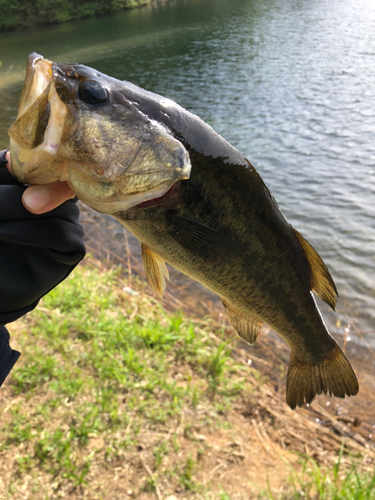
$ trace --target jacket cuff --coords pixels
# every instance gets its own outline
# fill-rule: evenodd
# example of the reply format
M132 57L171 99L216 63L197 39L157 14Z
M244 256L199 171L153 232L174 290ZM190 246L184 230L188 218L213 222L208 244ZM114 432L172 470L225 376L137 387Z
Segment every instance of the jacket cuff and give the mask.
M0 388L20 356L20 352L12 349L9 344L10 334L4 326L0 326Z
M18 181L18 179L11 174L6 167L7 163L7 161L5 157L7 152L9 151L9 149L5 149L5 150L0 151L0 185L21 185L23 184Z
M5 150L0 151L0 168L5 166L7 163L7 161L5 157L7 152L9 151L9 149L5 149Z

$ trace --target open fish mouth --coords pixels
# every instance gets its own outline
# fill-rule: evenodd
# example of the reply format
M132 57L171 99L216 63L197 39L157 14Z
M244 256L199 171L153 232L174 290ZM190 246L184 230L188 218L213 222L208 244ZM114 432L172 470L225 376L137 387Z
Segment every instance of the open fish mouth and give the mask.
M52 70L53 62L45 59L41 55L34 53L27 58L26 76L16 121L9 129L12 170L15 176L24 182L44 184L58 180L65 181L69 179L68 169L62 165L57 170L53 164L60 146L66 117L68 113L67 107L58 97L54 83Z
M117 80L80 64L61 64L45 59L41 55L34 53L28 57L25 80L16 121L9 129L12 172L22 182L30 184L47 184L57 180L66 181L78 197L85 203L100 212L110 214L159 199L165 195L177 181L189 178L191 169L189 154L183 145L166 126L143 113L127 98L126 91L131 84Z
M28 58L27 62L25 83L24 84L19 106L17 118L19 118L36 100L44 91L48 87L52 80L52 61L47 60L37 53L32 53Z

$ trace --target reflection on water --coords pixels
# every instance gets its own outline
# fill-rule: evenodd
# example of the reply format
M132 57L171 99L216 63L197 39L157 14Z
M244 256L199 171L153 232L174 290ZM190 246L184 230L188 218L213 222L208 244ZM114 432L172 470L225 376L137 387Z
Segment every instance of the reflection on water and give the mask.
M111 16L86 20L38 30L0 35L0 100L0 146L7 146L6 130L15 118L27 54L33 50L59 62L78 61L172 98L199 115L246 155L259 171L290 221L316 248L329 266L340 292L337 315L324 313L332 330L343 333L349 318L356 318L358 329L365 332L370 343L375 343L375 179L373 142L375 109L375 3L370 0L320 0L316 2L276 0L177 0L164 6L139 9Z

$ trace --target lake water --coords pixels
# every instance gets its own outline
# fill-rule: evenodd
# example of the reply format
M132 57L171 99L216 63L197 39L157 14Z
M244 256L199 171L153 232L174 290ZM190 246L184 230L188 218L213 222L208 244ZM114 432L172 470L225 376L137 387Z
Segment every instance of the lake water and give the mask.
M362 332L366 341L375 344L375 2L370 0L211 0L176 0L161 6L138 9L111 16L67 23L62 25L0 35L0 148L8 146L7 129L15 118L28 54L33 51L60 62L80 62L173 99L200 116L247 156L268 185L289 221L314 245L329 267L340 292L337 314L328 316L329 328L338 333L348 333L348 327Z

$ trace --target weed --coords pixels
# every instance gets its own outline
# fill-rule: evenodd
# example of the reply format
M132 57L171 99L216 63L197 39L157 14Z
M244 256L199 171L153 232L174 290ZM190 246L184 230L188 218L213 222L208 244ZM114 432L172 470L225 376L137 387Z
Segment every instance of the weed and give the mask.
M32 458L30 454L27 454L27 455L19 457L16 458L18 464L20 473L28 473L32 471L33 466L33 462Z
M167 442L163 441L162 443L155 447L153 451L153 455L155 460L155 468L159 467L162 461L164 456L168 454L170 450L168 445Z
M226 345L223 343L218 346L216 350L214 350L211 359L208 360L207 372L211 379L213 388L216 388L217 384L222 376L225 369L225 362L228 355L228 350Z
M154 477L148 477L146 481L145 485L143 489L147 492L156 492L157 486L157 476L152 476Z
M196 482L194 481L193 476L194 472L196 468L196 464L191 455L192 454L190 454L180 475L179 480L180 484L184 487L185 490L196 490L198 486Z
M342 466L343 447L342 446L336 462L332 468L328 469L320 467L314 459L310 457L302 457L300 462L302 466L302 470L298 471L290 465L291 473L289 479L291 486L290 492L277 497L277 500L296 500L307 498L314 500L375 500L375 472L371 474L362 473L358 474L354 461L349 468ZM276 500L268 486L268 494L263 494L268 498L272 500Z
M230 496L222 489L219 495L219 499L222 500L232 500Z
M33 359L29 364L16 371L14 374L13 379L15 386L15 392L18 393L29 391L50 381L54 378L60 377L62 373L55 356L47 356L39 349L35 349Z

